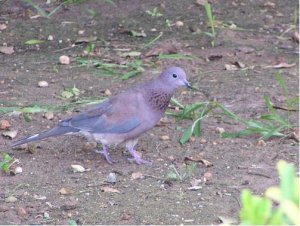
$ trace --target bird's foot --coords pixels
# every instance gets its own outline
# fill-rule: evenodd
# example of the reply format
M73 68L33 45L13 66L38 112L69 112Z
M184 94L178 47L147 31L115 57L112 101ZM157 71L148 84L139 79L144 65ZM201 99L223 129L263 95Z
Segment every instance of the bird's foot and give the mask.
M109 151L108 153L108 148L106 147L104 147L102 151L98 150L95 151L95 152L100 154L104 156L106 160L109 164L117 163L117 161L112 159L110 156Z
M151 165L152 163L152 161L145 160L141 158L137 152L133 149L129 149L130 154L134 157L132 158L128 158L129 161L135 161L137 165L138 164L139 165L144 164Z

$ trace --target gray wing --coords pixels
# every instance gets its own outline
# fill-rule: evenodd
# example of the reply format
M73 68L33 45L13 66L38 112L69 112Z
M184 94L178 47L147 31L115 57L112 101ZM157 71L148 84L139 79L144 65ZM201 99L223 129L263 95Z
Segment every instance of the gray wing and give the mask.
M125 133L129 132L134 129L142 123L136 115L121 114L119 106L115 106L119 103L114 100L116 99L111 99L104 102L92 109L88 111L61 122L59 126L66 127L71 127L75 129L79 129L80 131L84 131L92 133Z

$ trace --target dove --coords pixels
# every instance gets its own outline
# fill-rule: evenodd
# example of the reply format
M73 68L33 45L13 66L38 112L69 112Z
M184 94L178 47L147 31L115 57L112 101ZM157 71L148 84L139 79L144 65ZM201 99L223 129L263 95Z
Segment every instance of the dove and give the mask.
M67 119L60 121L57 126L47 131L36 134L22 139L12 144L13 148L25 143L41 140L50 137L54 137L62 135L69 135L76 134L83 135L87 140L96 142L102 145L102 150L96 150L96 152L102 154L105 158L107 162L111 164L115 162L111 157L109 151L109 146L112 145L124 144L132 157L127 159L135 161L138 164L151 164L152 162L141 158L141 157L134 148L137 143L140 136L155 126L164 115L172 96L178 88L183 87L192 88L186 77L185 71L179 67L170 67L165 70L157 77L143 84L138 85L109 98L103 102L86 111Z

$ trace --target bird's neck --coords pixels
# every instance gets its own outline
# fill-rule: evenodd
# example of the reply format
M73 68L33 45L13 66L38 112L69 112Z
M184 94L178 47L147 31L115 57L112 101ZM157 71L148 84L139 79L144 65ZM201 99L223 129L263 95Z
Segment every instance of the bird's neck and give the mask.
M149 104L154 110L164 112L167 108L169 104L171 98L173 94L173 92L169 92L161 87L159 86L155 86L157 87L148 87L145 97Z

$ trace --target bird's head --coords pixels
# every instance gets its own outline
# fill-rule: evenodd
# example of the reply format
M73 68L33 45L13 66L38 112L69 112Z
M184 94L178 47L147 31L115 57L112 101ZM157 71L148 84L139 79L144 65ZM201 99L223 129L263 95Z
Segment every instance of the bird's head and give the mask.
M162 72L162 73L160 76L160 78L163 83L163 85L168 87L169 89L174 90L183 86L185 86L189 88L192 88L186 77L186 73L185 72L182 68L178 67L171 67Z

